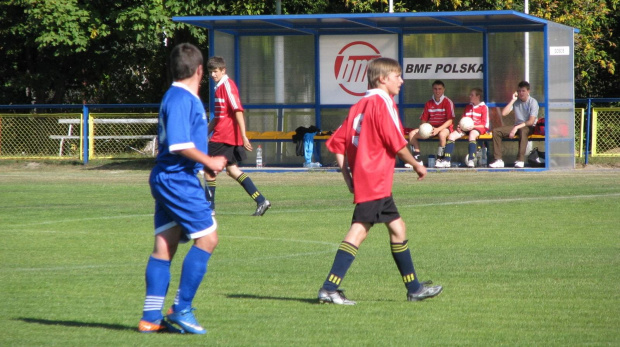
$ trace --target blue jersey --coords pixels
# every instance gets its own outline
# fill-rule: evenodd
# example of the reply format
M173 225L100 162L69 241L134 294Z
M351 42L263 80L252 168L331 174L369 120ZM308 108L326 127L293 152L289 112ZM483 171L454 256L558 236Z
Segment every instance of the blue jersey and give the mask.
M195 173L204 168L202 164L193 161L173 152L190 148L196 148L204 153L208 153L207 122L207 116L202 102L198 96L194 94L182 83L174 82L162 99L159 113L158 134L159 147L156 162L158 171L172 172L187 171Z

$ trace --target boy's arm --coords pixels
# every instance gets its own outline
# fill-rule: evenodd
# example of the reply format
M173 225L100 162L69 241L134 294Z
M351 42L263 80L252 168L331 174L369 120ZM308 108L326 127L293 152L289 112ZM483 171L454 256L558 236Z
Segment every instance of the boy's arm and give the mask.
M511 101L502 109L502 116L507 116L512 111L513 105L517 100L518 98L518 94L519 93L515 92L512 97Z
M336 158L338 165L341 170L343 177L348 188L351 193L354 193L353 181L352 178L345 155L336 153Z
M246 135L246 132L244 115L243 111L235 111L235 117L240 130L243 141L243 145L246 150L251 151L253 150L252 146L249 140Z
M418 175L418 180L422 180L426 176L427 172L426 167L425 167L414 159L406 146L402 147L396 154L398 157L406 163L410 164Z

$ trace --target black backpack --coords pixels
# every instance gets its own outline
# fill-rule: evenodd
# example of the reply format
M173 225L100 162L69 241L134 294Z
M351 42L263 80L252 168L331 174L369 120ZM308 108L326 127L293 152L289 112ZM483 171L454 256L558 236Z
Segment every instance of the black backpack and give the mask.
M536 146L530 153L527 158L528 164L532 167L545 167L545 152L540 152Z

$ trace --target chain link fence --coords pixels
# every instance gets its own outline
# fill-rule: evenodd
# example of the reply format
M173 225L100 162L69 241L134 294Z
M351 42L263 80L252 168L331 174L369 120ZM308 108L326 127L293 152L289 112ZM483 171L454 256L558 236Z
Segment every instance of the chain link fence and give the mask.
M83 123L83 113L26 113L22 114L12 113L0 113L0 159L19 158L70 159L82 160L84 144ZM116 158L155 157L157 153L157 113L89 113L88 153L90 158ZM620 157L620 108L595 108L592 111L591 156ZM575 154L581 157L586 153L586 108L575 108Z
M64 113L60 114L0 114L0 158L45 158L62 157L79 158L80 150L79 134L81 114L77 113ZM66 126L58 121L65 118L75 119L78 124L70 129ZM65 135L73 138L65 141L52 137L56 135Z
M83 117L81 113L63 113L59 114L0 114L0 158L34 158L57 159L82 159L84 146L83 139ZM155 157L157 153L157 113L133 113L129 114L111 113L91 113L89 119L89 158L110 158Z
M574 127L575 139L575 155L581 158L584 154L585 142L585 108L575 108L575 123Z
M592 115L592 156L609 157L615 157L620 156L620 108L593 108Z
M89 158L130 157L155 157L157 153L157 130L158 116L156 113L150 114L114 114L90 113L91 124L90 128L91 132L89 137L90 141L89 150Z

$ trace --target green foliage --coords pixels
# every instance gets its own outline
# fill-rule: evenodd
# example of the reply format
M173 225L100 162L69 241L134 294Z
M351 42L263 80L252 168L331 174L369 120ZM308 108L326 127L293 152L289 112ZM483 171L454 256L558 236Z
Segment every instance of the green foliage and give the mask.
M124 103L157 102L170 83L165 65L171 47L180 42L191 42L202 48L204 55L208 54L208 31L203 28L172 21L173 16L261 15L276 13L276 0L152 0L0 0L0 54L3 58L1 63L0 104L49 103ZM530 14L579 28L580 32L576 37L576 97L620 96L620 81L618 69L620 17L618 9L620 0L585 0L580 2L552 0L530 0ZM332 13L377 13L388 12L388 0L291 0L281 2L281 14ZM511 0L394 0L394 12L416 12L523 9L523 2Z
M608 0L604 1L594 0L579 1L577 7L574 2L540 0L531 4L530 14L559 23L578 28L580 32L575 36L575 67L576 95L586 97L595 97L614 96L618 98L618 94L607 94L610 88L617 88L616 92L620 92L620 86L617 68L618 62L617 48L620 43L620 37L614 31L614 26L620 23L620 16L618 12L620 0ZM612 84L615 79L616 85Z

